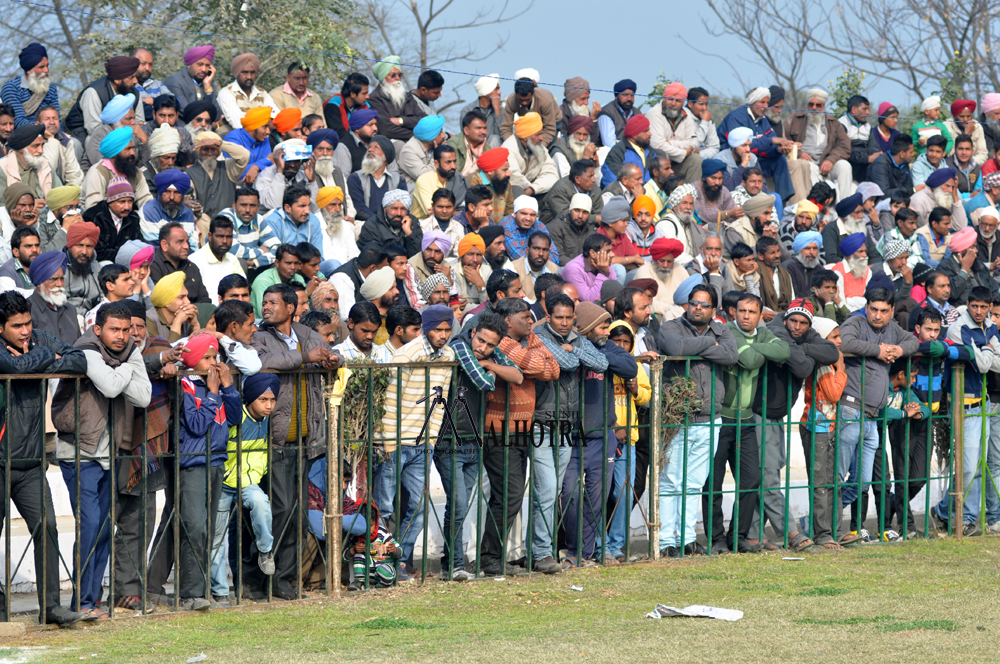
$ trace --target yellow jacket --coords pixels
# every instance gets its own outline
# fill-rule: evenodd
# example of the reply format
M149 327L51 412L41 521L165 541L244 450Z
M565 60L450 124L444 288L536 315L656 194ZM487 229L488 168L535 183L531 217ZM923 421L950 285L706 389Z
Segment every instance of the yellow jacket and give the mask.
M631 394L625 384L625 380L617 376L614 377L614 392L616 416L616 429L629 428L629 442L633 445L637 442L639 435L638 421L636 406L649 404L651 397L651 385L646 371L642 364L637 362L638 366L637 380L638 384L638 392L632 399L628 398ZM633 331L626 321L616 321L608 328L612 331L623 326L631 335Z

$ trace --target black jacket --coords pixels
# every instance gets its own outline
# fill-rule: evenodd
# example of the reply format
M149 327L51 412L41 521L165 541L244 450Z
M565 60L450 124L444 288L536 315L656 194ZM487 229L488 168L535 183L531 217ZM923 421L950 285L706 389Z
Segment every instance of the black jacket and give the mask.
M184 285L188 292L188 297L191 303L210 303L211 299L203 283L199 268L188 260L184 260L179 267L175 267L166 258L161 248L157 248L150 263L150 276L154 284L161 278L181 269L187 275Z
M794 339L785 327L782 318L776 317L766 327L778 338L788 344L791 353L788 361L782 364L766 362L767 419L781 419L787 417L790 405L796 401L804 380L810 376L817 365L824 366L835 364L839 358L839 351L833 343L824 339L815 330L809 329L801 339ZM758 415L762 414L764 385L760 385L756 391L752 408L753 412Z
M374 217L370 218L364 222L357 244L360 249L373 244L383 248L390 244L395 244L403 247L409 258L421 252L421 245L423 232L418 221L411 218L411 232L410 236L405 236L402 230L396 230L392 228L385 216L384 209L380 206Z
M76 101L68 113L63 123L64 130L71 134L84 145L88 135L84 122L84 116L80 104L80 100L87 89L93 88L97 92L103 108L117 94L107 76L103 76L86 86L79 94Z
M115 261L118 250L128 241L133 240L141 240L140 219L134 206L128 216L122 220L121 230L116 230L109 204L105 199L84 211L83 220L96 224L100 230L100 234L95 252L97 261Z
M810 269L806 268L794 257L782 263L782 264L789 274L792 281L794 296L797 298L807 298L812 294L811 287L811 281L813 273L818 269L823 269L823 265Z
M37 467L45 455L44 426L44 379L10 381L9 391L6 382L0 382L0 419L3 423L4 429L0 444L0 458L6 459L8 443L10 446L11 468L24 469ZM85 374L88 365L83 351L63 342L46 332L34 329L32 335L29 353L14 357L5 343L0 346L0 374L27 374L60 373Z
M869 166L868 173L868 180L878 185L887 198L895 194L909 197L914 193L911 172L908 164L901 168L896 166L889 153L885 153Z
M357 266L356 258L352 258L346 263L334 270L333 274L344 274L350 279L354 286L355 292L355 302L362 302L366 299L360 294L360 288L364 281L364 277L361 276Z

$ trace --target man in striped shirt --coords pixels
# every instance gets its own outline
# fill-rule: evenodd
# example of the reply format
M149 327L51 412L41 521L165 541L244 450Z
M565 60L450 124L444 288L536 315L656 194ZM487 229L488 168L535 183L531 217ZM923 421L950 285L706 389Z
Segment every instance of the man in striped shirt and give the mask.
M228 217L234 222L236 237L230 251L238 259L245 261L248 269L253 270L269 267L274 261L274 252L281 242L269 225L263 224L263 216L259 214L259 193L251 187L242 187L236 191L234 207L219 212L220 216Z
M49 80L49 62L46 49L38 43L30 43L19 53L19 63L23 73L5 82L0 93L3 103L10 105L14 111L14 127L35 123L35 113L41 106L52 106L58 111L59 105L56 85Z
M374 500L384 519L393 514L396 467L398 463L401 481L409 493L409 502L402 517L397 519L402 558L398 578L404 581L409 578L403 565L412 567L413 548L423 524L422 499L424 494L426 455L431 452L443 419L443 409L434 409L423 438L417 439L429 410L433 404L431 398L419 405L418 400L430 395L433 388L441 387L446 394L451 382L452 368L446 364L455 359L455 351L446 345L451 333L454 314L446 305L433 305L422 311L422 335L399 348L393 358L393 363L404 366L392 368L393 373L386 395L381 437L386 458L375 466ZM415 367L413 363L439 363L441 366Z

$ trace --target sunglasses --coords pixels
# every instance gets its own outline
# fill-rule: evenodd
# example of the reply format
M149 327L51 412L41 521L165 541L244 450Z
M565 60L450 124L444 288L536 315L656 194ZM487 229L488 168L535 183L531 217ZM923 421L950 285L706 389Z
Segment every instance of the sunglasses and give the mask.
M708 310L714 308L711 302L705 302L694 300L689 300L688 304L690 307L701 308Z

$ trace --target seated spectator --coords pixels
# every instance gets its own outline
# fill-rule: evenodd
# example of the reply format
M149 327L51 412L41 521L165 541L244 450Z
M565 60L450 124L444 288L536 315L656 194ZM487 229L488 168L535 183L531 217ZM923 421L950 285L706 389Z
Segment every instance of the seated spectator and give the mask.
M223 138L226 142L233 143L244 148L250 153L249 164L240 176L246 186L253 186L260 173L271 164L270 156L272 149L269 139L271 132L271 110L263 106L250 108L241 120L241 126L227 133ZM209 104L204 112L212 114L216 113L214 104ZM211 122L202 129L211 130ZM191 115L186 107L184 111L185 116Z
M55 106L42 105L36 112L37 122L45 127L43 154L53 173L57 176L64 186L71 185L79 187L83 184L84 174L80 167L76 149L79 144L69 133L62 131L59 111Z
M233 274L226 277L221 280L218 287L218 296L220 304L230 300L238 300L250 303L250 294L249 285L245 277L237 274Z
M680 241L683 248L682 257L688 262L700 252L705 233L695 213L695 199L697 195L697 190L694 185L685 183L677 186L672 190L663 209L662 219L656 225L657 232L667 239L674 239Z
M147 327L156 334L172 343L191 336L200 330L197 305L191 304L185 284L184 273L176 272L162 278L157 282L150 295L150 308L146 311Z
M913 196L914 190L910 165L916 159L916 151L911 138L905 134L894 137L890 151L880 154L870 166L868 170L868 180L876 184L888 196L896 195Z
M953 148L953 139L945 124L940 120L941 112L941 96L933 95L923 100L921 104L921 111L924 119L915 122L911 130L911 137L919 155L924 154L932 136L943 136L946 140L945 153L950 153Z
M765 322L769 322L777 315L783 315L794 298L793 288L790 274L781 264L780 246L777 240L771 237L762 237L756 244L758 271L760 282L761 298L763 302L762 318Z
M917 230L915 235L920 248L921 261L934 269L946 255L952 235L951 231L952 219L948 208L942 207L936 207L930 212L927 225Z
M569 209L563 212L547 223L547 228L554 242L554 246L561 247L559 263L563 267L582 253L583 244L589 236L597 231L597 223L590 220L598 215L591 214L594 208L593 198L584 193L573 194L569 204ZM603 210L603 200L600 204Z
M647 165L658 155L649 145L651 135L649 121L645 116L636 115L629 119L624 128L624 138L617 143L606 155L601 171L602 176L601 183L602 187L606 187L614 181L616 174L620 177L620 171L622 166L627 163L633 164L641 170L641 180L640 185L644 185L650 177Z
M352 173L347 180L348 189L356 210L356 220L367 221L383 206L383 197L388 192L399 189L406 193L407 186L398 173L386 169L395 161L395 149L389 139L380 135L374 135L369 144L360 169Z
M911 174L915 190L919 190L925 184L928 177L933 171L944 167L946 145L950 141L944 136L939 134L927 137L925 149L917 157L911 166Z
M596 133L596 124L589 115L574 115L563 120L563 135L561 139L553 143L550 149L550 154L556 166L557 175L561 178L565 178L570 172L572 164L579 160L586 160L598 163L598 148L594 140Z
M961 202L961 197L956 194L956 170L952 168L941 168L931 173L926 182L926 187L917 192L911 197L910 208L918 214L918 225L922 227L928 224L931 212L938 207L943 207L950 212L951 230L956 232L969 225L967 216Z
M541 118L543 127L543 144L547 147L554 141L557 131L557 124L562 117L559 105L550 91L538 86L539 78L537 71L529 69L515 71L514 91L507 98L503 105L502 118L500 125L500 138L506 141L514 132L513 124L515 119L526 115L531 112L537 113Z
M467 311L486 302L486 282L493 271L484 260L485 244L481 236L475 233L470 233L461 238L457 245L457 260L453 259L449 261L452 268L452 278L459 296L465 298Z
M423 115L413 129L413 134L405 143L399 152L398 169L408 186L412 188L419 176L426 172L430 172L435 169L430 156L446 139L443 129L445 121L444 117L440 115Z
M412 202L410 195L403 189L391 189L382 197L377 211L365 221L358 239L358 244L363 247L373 244L383 247L393 243L403 247L410 257L420 252L423 232L419 224L409 213Z
M193 145L196 161L188 167L186 172L191 179L192 185L190 200L199 204L201 216L211 219L223 211L234 206L237 190L241 185L240 179L249 162L250 155L247 149L233 142L225 141L213 131L202 131L195 136ZM224 153L229 156L224 159L218 159Z
M955 306L959 306L967 301L969 295L973 288L982 287L995 292L997 287L992 275L992 271L979 256L976 243L978 236L976 230L970 226L950 236L948 247L945 257L937 264L937 270L948 276L951 282L951 293L949 301Z
M149 277L149 266L155 251L153 247L140 241L130 241L125 243L115 256L115 262L121 265L128 266L133 284L132 299L143 303L144 308L148 307L149 296L153 285Z
M789 251L794 255L794 243L798 235L810 231L819 232L814 230L820 211L819 206L809 199L802 199L795 206L787 208L779 226L779 239L783 246L784 250Z
M83 190L85 194L84 209L90 208L107 198L107 191L110 181L116 177L124 177L131 186L135 194L135 205L140 208L153 199L140 168L136 145L137 141L133 136L133 127L122 127L111 132L101 141L100 154L103 159L88 170L84 180Z
M32 320L35 328L43 331L68 344L74 344L81 334L79 317L80 313L68 300L65 285L65 275L68 268L68 258L64 252L52 251L38 255L32 262L32 267L29 271L29 277L36 289L27 300L30 306Z
M455 150L449 145L441 145L433 150L433 169L424 173L418 177L414 186L413 203L410 212L419 219L426 220L432 212L438 192L444 190L451 194L452 215L453 217L457 200L464 200L469 189L469 184L464 175L456 172L455 159Z
M500 145L499 122L496 121L497 132L492 131L486 124L492 121L481 108L468 111L463 110L461 117L461 133L455 135L448 139L447 143L456 149L456 172L460 173L467 178L471 178L479 173L477 162L484 152Z
M736 108L725 117L717 129L722 150L729 145L727 140L729 132L736 127L746 127L752 129L754 137L751 142L751 148L758 159L758 167L764 172L765 176L773 178L776 190L783 202L789 199L795 194L791 181L786 156L791 149L792 143L789 139L777 137L765 112L770 107L771 93L767 88L759 87L752 90L746 98L746 105ZM712 218L702 214L703 219Z
M52 171L47 160L43 157L45 126L38 124L26 124L14 129L7 140L8 153L0 159L0 196L9 184L22 183L29 187L36 198L45 198L51 189L62 185L62 181Z
M18 227L11 236L11 250L13 257L0 266L0 276L9 277L17 288L30 289L34 287L29 276L30 263L40 254L39 235L33 226L22 225Z
M203 284L213 304L218 305L220 301L217 296L218 286L222 279L232 274L246 276L242 267L237 259L230 251L233 245L234 233L233 223L230 218L223 216L217 216L212 219L209 228L207 243L190 256L190 262L197 267L201 275Z
M471 188L480 185L487 187L492 194L491 209L490 217L496 225L507 216L513 214L514 188L510 185L511 171L509 161L509 152L506 148L498 147L486 151L476 162L480 172L471 176L469 182Z
M187 231L180 223L170 222L160 228L158 236L159 244L150 263L150 277L156 284L165 276L178 271L185 273L185 279L184 283L193 303L210 303L210 297L202 281L200 270L188 258L190 251L190 238Z
M565 280L576 287L582 301L597 301L602 295L602 285L609 280L616 280L620 283L625 281L624 268L614 268L611 247L611 241L606 235L595 233L587 238L583 247L583 254L573 259L563 268L562 275Z
M821 234L810 230L801 233L796 236L792 247L793 257L783 262L782 266L789 274L795 298L809 298L811 291L811 283L812 275L823 266L819 256L823 243L823 238Z
M632 205L632 219L628 222L627 235L636 247L644 261L648 263L651 259L649 249L653 242L662 236L653 226L655 210L655 204L649 196L644 195L637 198Z
M723 184L724 162L717 159L711 159L702 161L702 176L700 181L693 184L695 188L694 207L702 221L709 224L714 223L718 224L723 220L727 221L739 218L742 214L742 209L735 204L729 191Z
M240 187L235 194L235 201L232 207L218 213L229 218L234 222L234 242L230 252L238 259L245 261L248 269L258 269L266 267L274 261L273 251L281 242L274 234L273 230L264 222L264 217L259 214L259 194L251 187Z
M956 169L958 191L962 194L969 195L980 192L981 164L973 155L973 139L967 134L960 134L955 137L955 151L946 158L944 166Z
M156 174L158 196L143 206L142 213L143 220L140 226L142 231L142 239L148 242L156 241L161 228L168 224L177 223L184 229L189 238L190 251L195 252L199 246L194 216L190 208L184 205L184 195L190 190L191 180L187 174L175 168Z
M653 149L665 154L672 164L675 171L689 182L697 180L700 175L702 156L697 149L698 145L697 127L701 120L683 108L689 94L687 88L679 82L672 82L664 87L663 100L654 105L645 113L645 117L650 121L651 135L650 145Z
M126 242L142 239L140 216L135 208L135 194L127 179L115 176L108 184L106 198L83 212L83 220L92 223L97 226L100 232L95 252L97 261L114 260L116 253Z
M760 275L758 271L755 250L747 244L740 242L731 247L731 268L729 272L731 279L731 290L758 295L760 291Z
M505 140L503 146L509 152L510 184L521 188L526 196L534 196L541 197L548 192L559 177L554 162L548 152L541 116L534 112L529 113L514 120L513 124L514 134Z
M631 219L631 206L621 197L614 197L607 201L602 212L601 223L597 233L607 236L611 242L612 264L621 265L626 274L633 271L646 263L627 233L629 223Z
M840 251L845 256L843 260L827 267L838 275L838 296L850 312L858 311L865 306L866 293L871 288L888 286L888 279L881 270L874 270L870 267L863 233L856 233L846 237L840 244Z
M46 206L49 212L44 219L40 218L34 229L38 232L42 251L57 250L65 246L66 240L64 222L66 227L79 220L81 212L79 206L79 202L81 191L78 185L65 185L61 187L53 187L46 197Z
M151 193L155 196L158 192L155 183L155 175L163 171L177 167L177 156L180 145L180 133L175 129L168 126L163 128L157 127L148 135L147 148L149 160L143 164L144 176Z
M345 216L344 192L340 187L332 186L320 188L316 195L316 202L321 220L322 246L322 255L329 260L336 260L343 264L356 257L360 253L356 241L355 224Z
M866 239L866 247L870 253L875 247L874 243L868 236L868 230L864 212L862 194L858 192L850 196L840 199L835 207L838 218L836 223L827 224L822 231L824 244L825 260L826 264L832 264L843 258L840 249L840 244L847 237L856 233L864 234Z
M335 270L329 281L335 285L340 295L340 311L349 311L355 302L365 300L361 297L360 290L361 286L367 277L375 270L387 264L387 258L385 252L376 245L369 245L362 250L357 258L352 259Z
M99 149L103 139L116 129L126 128L133 131L133 136L136 141L136 150L137 162L140 166L144 166L149 158L148 151L148 137L140 128L136 132L135 111L137 95L133 93L115 95L104 106L100 114L100 124L91 131L83 144L84 150L80 160L81 166L85 171L100 163L103 156Z
M559 266L549 258L554 248L552 241L548 234L541 231L533 231L528 237L526 253L512 263L513 271L518 274L527 300L533 302L542 296L536 293L534 286L535 280L543 274L558 274Z
M536 232L548 234L546 226L537 219L538 209L537 199L527 195L521 195L515 201L513 215L502 220L500 224L504 231L507 258L512 261L523 256L527 248L527 237ZM552 257L557 263L559 258L558 249L553 246L551 250Z
M845 126L825 110L830 94L818 87L805 91L807 111L795 111L784 121L783 132L784 139L802 144L798 151L798 159L809 162L811 175L810 185L814 184L822 179L835 182L840 199L850 195L853 188L853 169L849 160L852 153L851 140L848 135Z
M297 247L289 244L280 244L275 251L276 261L273 266L257 275L252 284L250 299L256 316L260 318L262 314L263 293L274 284L288 284L295 281L305 286L305 281L299 273L302 264Z
M723 258L729 261L734 245L741 243L753 247L759 239L766 235L765 228L771 226L772 236L777 237L777 225L771 216L773 207L773 197L762 192L748 199L739 209L744 213L728 224L723 236Z
M279 242L285 244L298 244L302 242L308 242L320 249L323 245L323 240L320 219L311 212L310 192L308 188L297 184L284 190L282 200L282 206L273 210L264 218L262 223Z

